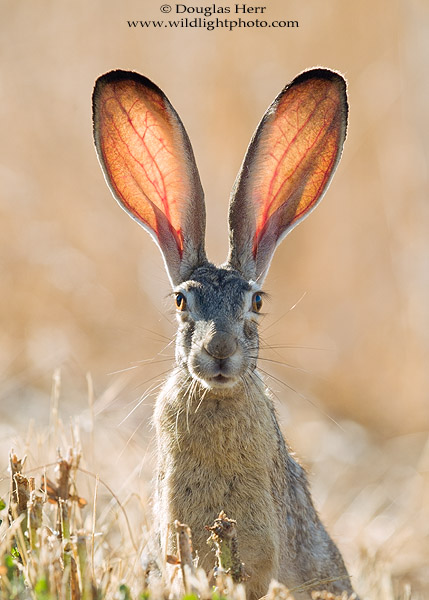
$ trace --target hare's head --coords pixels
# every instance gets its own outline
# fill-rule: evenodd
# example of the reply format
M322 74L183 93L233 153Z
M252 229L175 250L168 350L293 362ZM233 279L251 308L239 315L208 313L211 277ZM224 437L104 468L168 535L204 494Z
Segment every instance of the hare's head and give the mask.
M256 366L258 347L257 323L263 300L261 287L277 245L319 202L327 188L340 158L346 130L348 112L345 81L338 73L324 69L313 69L302 73L286 86L266 112L251 141L232 193L229 212L230 251L227 262L219 268L208 262L204 249L205 211L203 192L189 139L179 117L162 91L147 79L133 72L115 71L105 74L97 80L93 97L95 145L105 177L114 197L130 216L148 231L160 248L173 289L179 324L176 353L178 364L206 387L219 391L234 385Z

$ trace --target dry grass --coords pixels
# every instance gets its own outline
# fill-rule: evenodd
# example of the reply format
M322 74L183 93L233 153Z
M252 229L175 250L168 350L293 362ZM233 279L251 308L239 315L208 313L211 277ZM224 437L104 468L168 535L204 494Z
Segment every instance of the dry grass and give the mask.
M104 432L87 424L94 409L94 400L90 378L89 410L73 417L69 428L64 426L59 414L61 410L60 375L56 372L51 397L50 422L44 427L34 427L26 440L16 440L18 455L11 455L7 477L5 456L1 495L5 502L1 512L3 522L0 529L0 599L70 600L95 598L106 599L181 598L184 592L179 560L168 556L169 570L161 580L150 584L141 557L147 549L156 547L150 528L149 484L138 476L145 464L133 464L133 453L125 448L120 459L119 469L127 478L117 479L113 490L110 483L116 440L112 437L106 442ZM428 544L428 509L429 435L414 440L399 438L377 445L362 427L350 422L341 423L341 428L323 417L302 424L302 435L307 441L313 472L313 490L324 517L345 554L356 588L363 598L370 600L416 600L425 598L429 587L426 561ZM188 570L187 591L203 599L222 596L242 600L244 591L227 577L218 576L218 591L214 593L203 572ZM274 584L267 596L272 599L293 597L293 592ZM103 450L104 460L97 459L97 449ZM25 451L29 455L24 465L20 459ZM314 598L332 600L330 595L319 595ZM160 557L159 563L165 566L167 557ZM152 463L147 454L142 461Z
M57 446L67 458L68 448L81 455L75 486L88 503L84 509L72 508L72 531L84 530L91 576L112 597L126 581L134 596L143 589L137 556L123 512L126 511L135 544L140 549L149 537L151 479L153 471L152 433L148 425L154 397L143 393L169 368L173 332L167 305L158 303L169 292L160 257L150 239L115 206L105 187L92 144L90 95L97 76L113 68L133 69L145 74L165 90L189 131L208 200L208 256L219 262L225 257L228 195L248 141L263 111L285 83L301 70L318 64L343 71L350 85L350 130L339 170L322 206L279 247L266 285L272 296L269 315L261 328L268 350L261 366L276 378L268 380L279 398L278 407L286 436L310 470L313 492L323 518L346 558L357 588L365 599L407 598L406 585L411 585L412 598L429 598L429 307L427 257L429 254L427 131L429 130L428 6L424 0L269 0L269 18L293 18L301 23L295 31L129 31L126 19L157 19L161 14L156 3L75 0L73 3L3 2L0 28L0 495L6 502L9 494L8 454L12 446L19 457L27 455L25 474L35 477L37 487L46 468L43 466L57 462ZM0 543L9 550L14 545L4 509ZM44 522L55 528L55 504L44 504ZM45 553L39 566L61 565L61 548L53 545L60 562ZM57 377L50 401L49 390L53 370L61 366L62 390ZM95 380L89 403L85 373L90 370ZM108 372L133 368L134 380ZM55 481L54 466L46 467L47 476ZM145 399L126 420L138 397Z

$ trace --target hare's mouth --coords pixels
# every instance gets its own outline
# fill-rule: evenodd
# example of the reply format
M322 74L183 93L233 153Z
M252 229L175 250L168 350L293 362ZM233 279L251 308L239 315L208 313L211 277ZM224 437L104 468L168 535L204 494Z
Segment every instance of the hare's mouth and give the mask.
M229 357L223 358L216 358L210 355L206 352L199 351L197 352L192 352L189 357L187 366L190 374L202 384L206 389L215 389L220 390L234 387L239 381L245 367L245 362L243 358L242 352L238 351Z
M219 391L234 387L239 381L240 377L233 374L227 374L220 372L209 373L205 372L203 373L193 369L190 371L192 376L201 383L203 387L209 390L215 390Z
M203 375L201 373L197 375L194 371L193 376L198 379L203 386L208 389L215 389L219 390L234 387L237 383L239 379L238 377L232 375L228 375L221 373L208 375L207 373Z
M237 377L229 377L220 373L215 376L206 378L205 380L208 385L212 388L224 388L233 387L237 382Z
M219 374L211 379L217 383L223 384L230 383L234 380L232 379L234 378L228 377L222 374Z

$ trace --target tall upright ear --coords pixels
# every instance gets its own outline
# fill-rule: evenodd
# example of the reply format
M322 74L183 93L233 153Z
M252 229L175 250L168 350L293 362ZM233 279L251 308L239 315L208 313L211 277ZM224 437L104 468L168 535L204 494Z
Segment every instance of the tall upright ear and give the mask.
M93 94L93 112L94 138L99 160L107 182L114 197L130 216L148 231L160 247L171 282L174 286L189 278L195 267L206 261L204 246L205 216L204 196L193 153L189 139L178 115L162 91L153 83L137 73L117 70L103 75L96 82Z
M266 112L251 141L232 193L229 217L230 243L229 264L240 271L249 279L263 280L269 267L276 246L295 226L309 214L321 199L328 186L340 158L346 133L348 108L345 81L341 75L330 70L318 68L301 73L282 91Z

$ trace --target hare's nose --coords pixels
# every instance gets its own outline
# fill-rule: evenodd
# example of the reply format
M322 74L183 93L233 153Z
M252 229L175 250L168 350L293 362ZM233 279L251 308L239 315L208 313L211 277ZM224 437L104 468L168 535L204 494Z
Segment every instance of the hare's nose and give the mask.
M216 332L210 335L204 342L204 347L208 354L217 359L225 359L230 357L237 351L237 341L235 337L229 333L225 332Z

